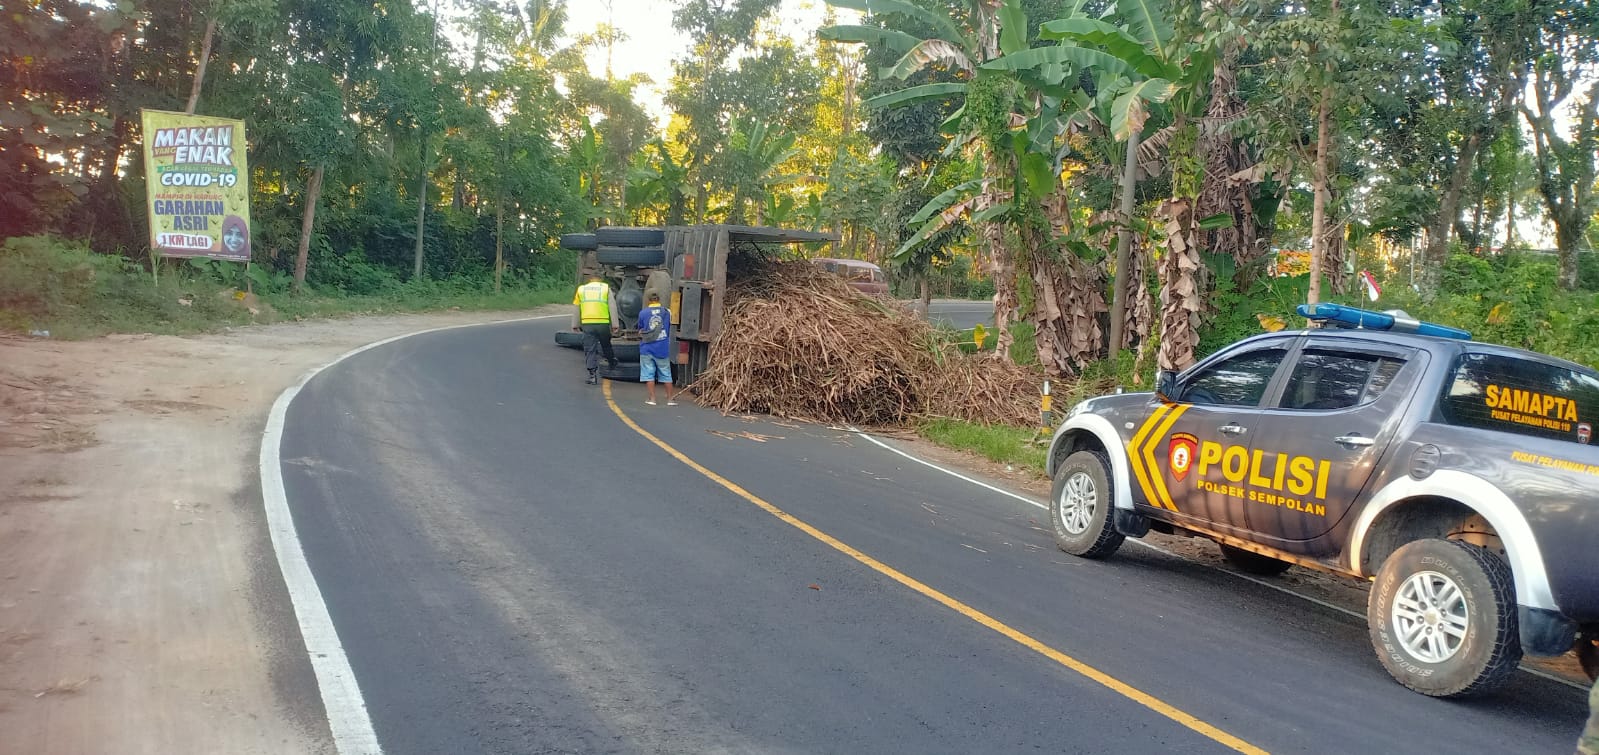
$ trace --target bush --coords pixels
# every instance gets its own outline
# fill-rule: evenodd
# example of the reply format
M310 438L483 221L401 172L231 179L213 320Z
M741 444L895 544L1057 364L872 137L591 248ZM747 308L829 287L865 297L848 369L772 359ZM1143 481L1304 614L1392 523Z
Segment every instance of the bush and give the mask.
M94 253L84 244L47 237L8 238L0 247L0 326L15 330L45 329L57 337L76 338L110 332L145 331L167 333L200 331L218 324L250 322L253 316L228 294L229 289L202 274L181 275L176 267L157 281L140 265L119 256Z
M1599 365L1599 295L1591 291L1563 291L1557 287L1557 266L1552 258L1529 254L1511 254L1485 259L1455 254L1447 262L1442 275L1442 292L1428 301L1401 284L1386 289L1382 309L1400 308L1416 318L1467 329L1477 340L1533 350L1591 366Z

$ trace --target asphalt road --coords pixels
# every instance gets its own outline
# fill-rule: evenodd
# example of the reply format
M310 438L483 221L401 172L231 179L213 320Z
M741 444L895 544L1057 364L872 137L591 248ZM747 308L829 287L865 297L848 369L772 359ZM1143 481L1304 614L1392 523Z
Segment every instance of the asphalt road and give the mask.
M580 355L551 344L555 320L424 334L360 353L315 377L290 407L282 447L285 487L300 536L386 752L1222 752L1214 733L1274 752L1571 752L1586 710L1581 692L1525 674L1496 696L1464 704L1427 699L1393 684L1372 656L1361 621L1184 560L1129 546L1108 562L1084 562L1055 550L1041 511L899 457L840 430L723 416L694 406L644 407L642 385L612 384L616 403L638 426L709 472L814 530L809 534L664 451L614 414L600 389L583 385ZM888 569L922 585L941 601L890 577ZM1072 666L1103 674L1113 689Z
M931 302L929 309L929 320L936 324L943 324L958 330L970 329L979 323L990 329L993 324L993 302L988 300L975 301L969 300L936 299Z

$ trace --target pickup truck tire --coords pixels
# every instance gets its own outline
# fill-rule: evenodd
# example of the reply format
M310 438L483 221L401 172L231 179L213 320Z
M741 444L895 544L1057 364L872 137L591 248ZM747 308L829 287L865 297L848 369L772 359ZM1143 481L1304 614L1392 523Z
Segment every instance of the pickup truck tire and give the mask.
M620 227L603 227L596 230L595 235L600 246L640 247L647 246L658 246L665 243L665 234L663 230L654 228Z
M578 332L566 331L557 331L554 335L554 339L557 345L567 348L578 349L583 349L583 334Z
M1292 566L1290 563L1225 544L1220 544L1221 551L1226 561L1235 568L1244 573L1259 576L1276 576L1282 573Z
M599 242L595 234L589 233L573 233L560 236L559 244L561 248L578 251L588 251L596 249Z
M664 264L664 250L661 246L638 247L602 246L596 250L596 259L600 265L634 266L645 267L652 266L659 266Z
M1437 538L1414 541L1395 551L1381 566L1370 594L1367 617L1370 637L1381 663L1398 682L1417 692L1434 697L1455 698L1484 694L1502 685L1516 668L1522 656L1512 573L1502 557L1481 547Z
M1082 557L1096 559L1111 556L1122 544L1124 536L1115 529L1112 522L1114 498L1108 472L1109 466L1104 455L1096 451L1085 450L1073 453L1057 467L1052 488L1050 509L1052 526L1058 547L1065 552Z

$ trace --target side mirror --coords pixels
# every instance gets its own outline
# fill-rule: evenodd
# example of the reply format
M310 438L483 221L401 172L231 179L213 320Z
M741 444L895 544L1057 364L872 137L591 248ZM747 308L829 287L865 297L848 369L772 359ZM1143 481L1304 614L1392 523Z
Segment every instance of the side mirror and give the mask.
M1179 393L1179 388L1176 371L1162 370L1157 373L1155 384L1155 392L1160 399L1167 401L1175 401Z

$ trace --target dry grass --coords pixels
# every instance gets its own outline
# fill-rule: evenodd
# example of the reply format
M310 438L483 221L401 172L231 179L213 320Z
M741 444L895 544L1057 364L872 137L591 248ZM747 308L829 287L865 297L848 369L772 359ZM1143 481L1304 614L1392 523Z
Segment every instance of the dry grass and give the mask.
M836 276L803 262L745 263L738 282L730 286L722 331L712 345L711 368L696 382L702 401L730 413L756 412L818 422L897 426L922 417L949 417L973 422L1027 425L1036 419L1040 377L1026 368L982 356L964 354L924 320L891 304L859 294Z

